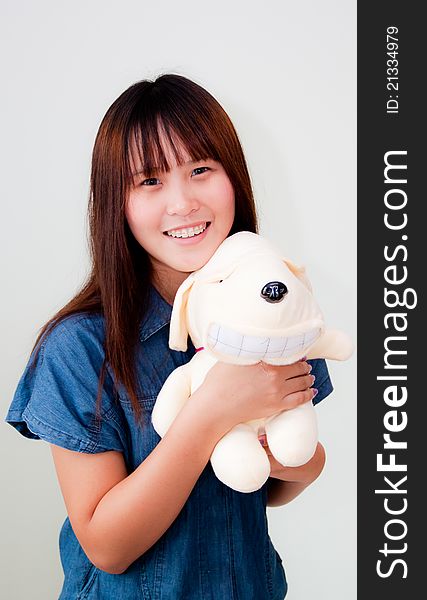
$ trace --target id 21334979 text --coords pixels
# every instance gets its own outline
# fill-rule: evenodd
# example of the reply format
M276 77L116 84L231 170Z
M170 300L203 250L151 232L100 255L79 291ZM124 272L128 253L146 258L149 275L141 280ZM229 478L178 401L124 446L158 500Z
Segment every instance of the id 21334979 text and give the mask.
M399 110L399 40L398 35L399 31L398 27L390 26L386 30L386 80L387 98L386 102L387 114L398 114Z

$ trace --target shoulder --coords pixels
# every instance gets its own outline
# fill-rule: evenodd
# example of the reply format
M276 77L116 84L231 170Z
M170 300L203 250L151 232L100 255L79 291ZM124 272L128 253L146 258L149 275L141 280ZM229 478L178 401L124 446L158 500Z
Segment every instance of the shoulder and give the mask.
M40 360L43 361L46 356L52 357L57 354L61 355L70 354L70 358L76 357L79 352L86 350L93 353L104 354L105 329L105 320L103 316L99 314L93 315L86 313L77 313L67 317L56 323L51 324L46 333L39 344L40 348ZM31 356L33 356L38 348L35 348Z
M66 339L83 339L92 338L102 340L105 338L105 318L100 314L93 314L79 312L66 317L58 322L52 324L49 328L45 339L42 345L44 347L49 340L51 344L57 344Z
M101 416L104 420L102 426L98 421L96 409L101 369L104 362L105 354L103 346L104 328L102 317L85 314L75 314L51 326L42 341L39 354L34 357L35 348L19 381L6 418L21 434L29 438L42 439L69 449L84 452L96 452L112 449L123 450L125 437L124 432L125 428L116 407L113 381L107 370L101 389Z

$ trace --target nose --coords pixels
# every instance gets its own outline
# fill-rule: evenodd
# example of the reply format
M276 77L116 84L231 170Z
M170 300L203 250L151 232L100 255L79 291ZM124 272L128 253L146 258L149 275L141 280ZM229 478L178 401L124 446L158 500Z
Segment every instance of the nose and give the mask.
M264 285L261 291L261 297L268 302L273 303L277 303L281 301L288 292L288 289L285 284L279 281L271 281Z
M169 198L167 202L167 215L177 215L184 216L199 209L200 205L192 190L185 189L185 186L175 185L169 191Z

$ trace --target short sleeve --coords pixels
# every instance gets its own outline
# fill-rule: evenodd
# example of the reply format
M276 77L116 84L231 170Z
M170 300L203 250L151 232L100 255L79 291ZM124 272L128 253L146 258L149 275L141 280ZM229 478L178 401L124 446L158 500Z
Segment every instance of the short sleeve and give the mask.
M326 397L333 391L333 388L329 373L325 359L315 359L313 360L307 360L308 363L312 365L312 369L311 374L316 377L313 387L318 389L318 393L313 400L313 404L316 405Z
M20 379L5 420L24 436L31 439L40 439L77 452L97 453L110 450L125 451L125 428L114 398L114 387L110 373L106 368L102 397L100 419L96 419L96 401L99 377L105 354L103 347L103 327L89 316L83 317L74 315L63 320L50 331L41 346L34 370L30 369L35 350L31 355L27 365Z

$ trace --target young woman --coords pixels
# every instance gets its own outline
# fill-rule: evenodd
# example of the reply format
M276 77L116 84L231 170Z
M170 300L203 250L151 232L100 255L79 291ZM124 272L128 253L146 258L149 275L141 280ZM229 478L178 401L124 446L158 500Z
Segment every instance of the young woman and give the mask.
M121 94L108 110L100 126L93 151L89 213L92 271L79 293L41 329L5 420L26 437L49 441L67 513L59 538L60 554L65 577L60 600L91 599L209 600L228 599L283 600L288 589L282 562L268 535L266 506L279 506L292 500L321 473L326 455L320 443L313 458L303 467L286 468L276 462L265 445L272 469L270 478L259 491L247 494L233 491L216 478L208 460L218 440L237 423L272 414L308 401L320 401L333 390L324 360L303 361L279 368L263 364L242 367L217 363L161 440L149 419L159 391L171 371L190 360L196 350L190 341L187 353L168 349L170 312L177 289L190 272L203 266L226 237L240 230L257 231L256 210L244 155L233 125L219 103L203 88L180 75L162 75L154 81L139 81Z

